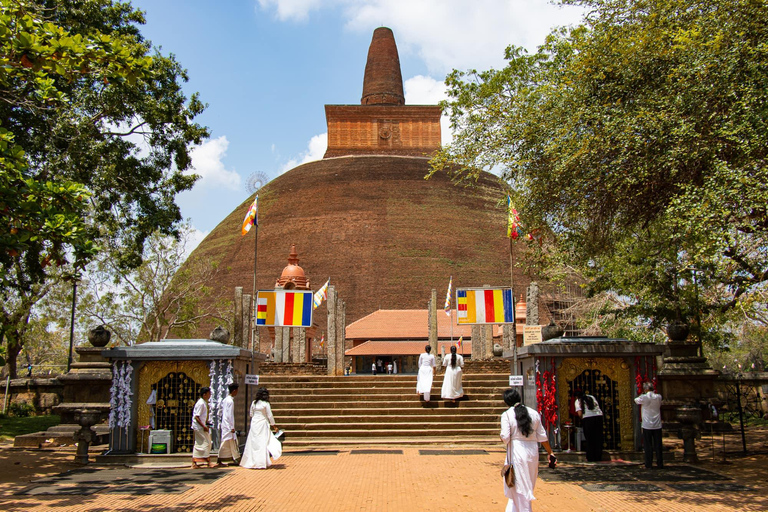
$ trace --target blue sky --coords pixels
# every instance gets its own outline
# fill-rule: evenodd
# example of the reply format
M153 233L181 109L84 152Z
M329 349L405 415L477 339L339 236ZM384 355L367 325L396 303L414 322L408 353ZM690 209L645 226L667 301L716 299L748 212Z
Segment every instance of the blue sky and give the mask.
M374 28L385 25L393 30L399 51L407 104L434 104L444 98L443 80L450 70L502 68L504 47L513 44L535 50L554 26L576 24L581 16L580 8L555 6L543 0L132 0L132 4L146 12L147 23L141 32L165 53L174 53L191 78L185 87L188 95L197 91L208 108L197 120L210 128L211 137L192 152L195 171L202 176L193 189L178 197L184 218L189 218L196 231L193 246L248 196L246 181L253 172L263 172L269 180L306 161L322 158L326 143L325 104L359 104L366 56ZM451 139L444 122L444 143Z

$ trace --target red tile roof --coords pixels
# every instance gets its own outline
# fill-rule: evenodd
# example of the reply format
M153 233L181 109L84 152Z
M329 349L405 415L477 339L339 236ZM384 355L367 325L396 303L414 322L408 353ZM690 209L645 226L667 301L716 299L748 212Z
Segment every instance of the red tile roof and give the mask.
M378 310L352 323L346 327L346 339L369 340L377 339L394 340L403 340L428 339L428 310ZM437 312L438 338L451 338L451 321L453 321L453 336L455 340L461 335L466 339L471 338L471 325L456 325L456 311L452 309L450 318L440 308ZM501 336L501 326L494 324L493 336Z
M425 342L421 341L367 341L359 345L345 351L345 355L350 356L378 356L401 355L419 355L424 352ZM439 357L443 349L446 354L450 353L451 341L439 341L436 355ZM472 343L464 341L462 348L457 349L459 354L470 355L472 350Z

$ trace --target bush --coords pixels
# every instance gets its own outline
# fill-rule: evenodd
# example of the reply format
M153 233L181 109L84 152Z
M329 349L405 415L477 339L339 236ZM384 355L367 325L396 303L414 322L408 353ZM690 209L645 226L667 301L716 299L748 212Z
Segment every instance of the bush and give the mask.
M32 415L36 412L34 406L25 401L21 401L9 404L9 412L11 416L20 417L27 417Z

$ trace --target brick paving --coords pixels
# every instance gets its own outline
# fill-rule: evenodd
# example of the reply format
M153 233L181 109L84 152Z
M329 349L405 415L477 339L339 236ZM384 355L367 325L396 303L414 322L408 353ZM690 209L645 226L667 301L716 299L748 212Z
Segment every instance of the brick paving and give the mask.
M346 447L331 452L288 452L268 470L222 469L179 469L164 471L172 477L152 488L150 482L153 469L104 468L93 474L94 464L78 483L71 480L72 475L82 474L72 462L73 451L26 451L0 446L0 510L137 511L146 512L159 510L180 511L209 510L264 511L431 511L460 510L469 512L503 510L506 504L498 474L503 451L497 447L445 447L455 449L447 455L420 451L418 447L408 446L399 447L402 453L356 453L354 448ZM606 482L584 481L554 481L543 466L536 490L535 511L696 511L768 510L768 477L765 470L768 454L736 459L728 466L706 461L691 470L677 462L671 469L670 476L680 467L680 474L697 474L710 470L726 478L710 481L691 489L690 485L700 482L686 479L681 483L653 476L652 481L640 481L643 472L634 465L626 483L615 477ZM217 472L218 478L203 482L197 472ZM557 471L577 470L589 472L589 468L563 464ZM650 487L657 489L644 492L630 490ZM69 476L56 476L63 471L74 470ZM64 492L94 492L85 496ZM143 490L155 494L137 494ZM40 491L58 494L35 494Z

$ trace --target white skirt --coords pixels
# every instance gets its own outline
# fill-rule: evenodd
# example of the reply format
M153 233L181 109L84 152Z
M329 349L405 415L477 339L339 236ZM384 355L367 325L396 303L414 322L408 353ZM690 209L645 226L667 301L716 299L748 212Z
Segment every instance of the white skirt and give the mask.
M431 389L433 380L433 368L429 366L422 366L419 370L417 380L417 392L421 394L422 393L431 393Z
M441 398L446 399L457 399L464 396L462 382L462 368L457 364L456 368L451 367L450 363L446 368L444 379L441 390Z

